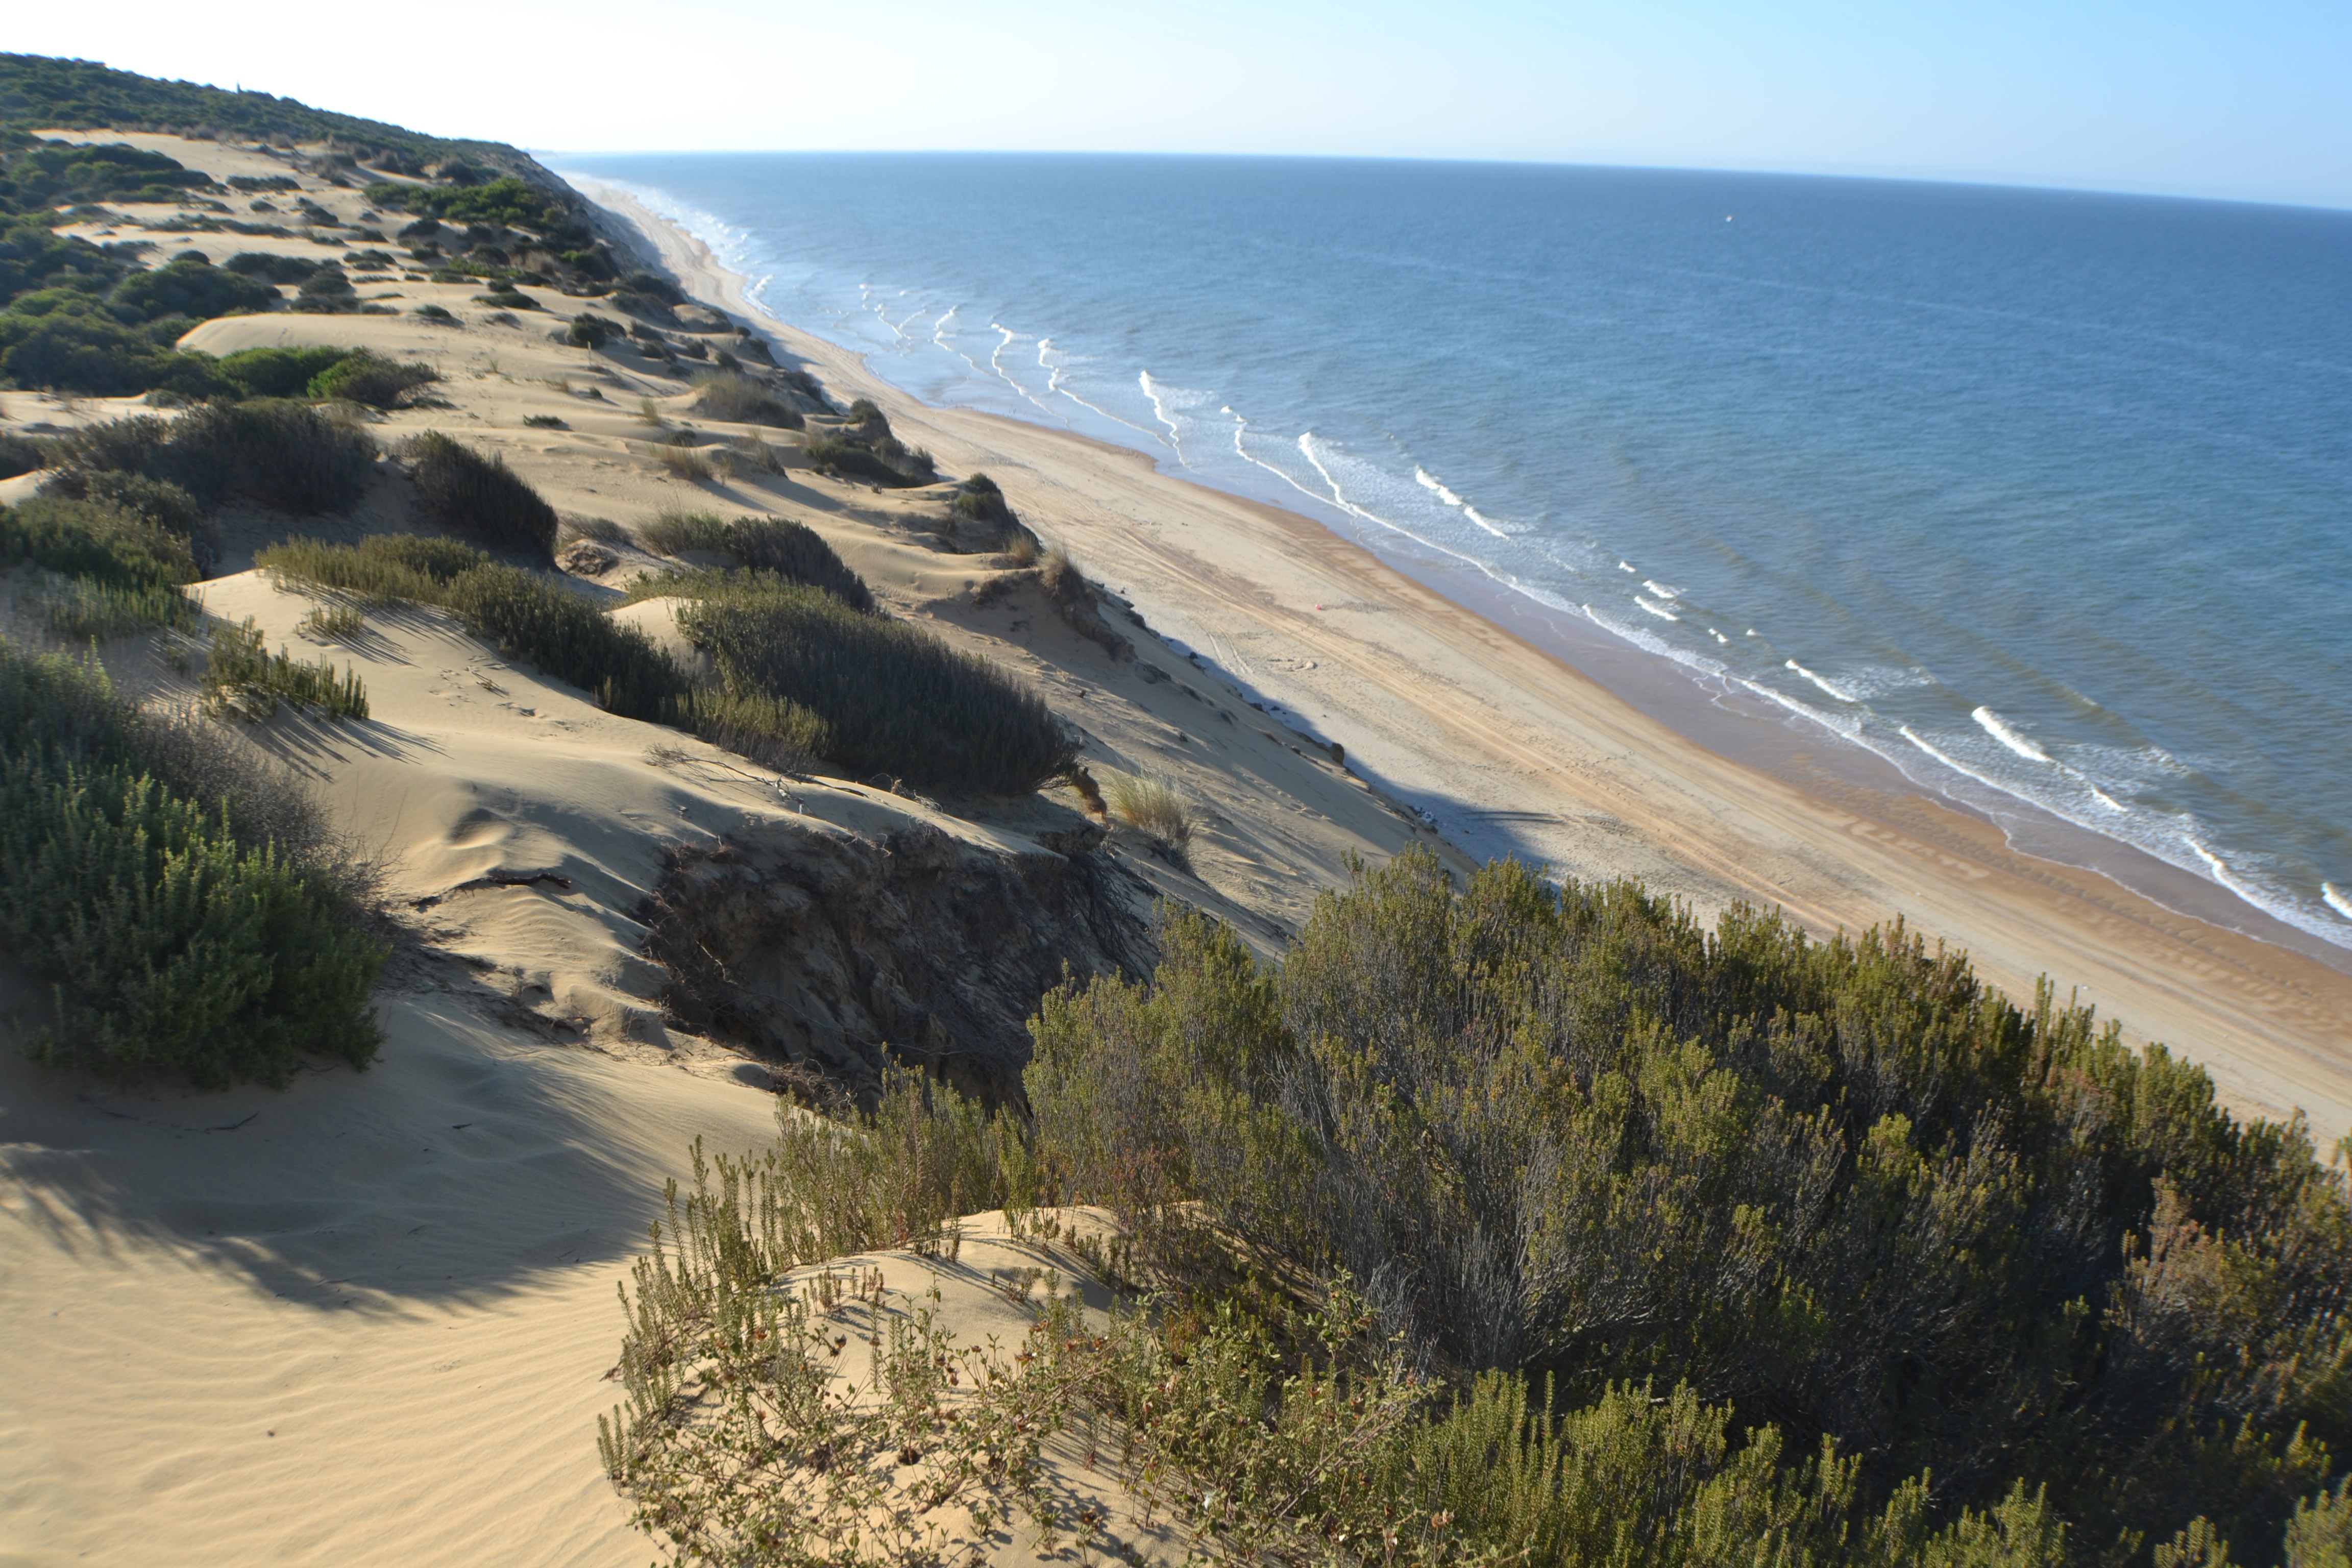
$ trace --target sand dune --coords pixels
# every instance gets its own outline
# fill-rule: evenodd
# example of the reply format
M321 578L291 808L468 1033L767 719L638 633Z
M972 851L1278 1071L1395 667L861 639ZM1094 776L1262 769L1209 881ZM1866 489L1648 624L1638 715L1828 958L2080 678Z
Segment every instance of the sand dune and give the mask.
M673 732L615 718L423 611L378 611L348 644L306 646L296 625L313 602L246 569L287 520L231 510L225 576L202 589L208 610L361 673L374 711L365 724L318 725L285 712L250 733L314 784L415 931L378 997L388 1041L375 1068L310 1073L290 1089L202 1096L34 1072L15 1047L45 1003L19 973L0 984L0 1563L643 1563L652 1553L600 1472L593 1438L621 1327L614 1289L695 1137L731 1151L763 1140L776 1102L755 1064L677 1026L641 917L674 855L768 834L870 845L919 827L977 857L1040 857L1077 811L1066 792L955 815L870 781L778 776ZM1024 674L1085 737L1087 766L1174 778L1202 816L1187 865L1121 826L1101 853L1137 907L1162 893L1223 915L1272 952L1357 854L1379 860L1417 842L1468 866L1396 804L1388 784L1512 817L1511 844L1580 876L1639 875L1709 913L1737 896L1773 901L1823 931L1907 915L2016 990L2044 971L2209 1065L2242 1106L2306 1106L2326 1137L2352 1127L2352 978L2286 950L2173 914L2101 879L2020 855L1986 826L1910 795L1760 774L1693 745L1560 663L1304 520L1166 479L1139 457L983 416L919 408L875 383L852 356L777 329L840 396L871 395L952 474L988 469L1025 520L1125 597L1108 607L1133 658L1082 637L1011 566L939 545L939 492L877 492L787 465L698 485L664 468L647 446L659 420L742 438L759 433L697 416L685 366L555 342L581 301L531 289L538 311L486 311L467 288L399 277L362 287L392 310L436 302L458 317L259 315L205 323L186 342L215 353L268 342L348 343L436 364L446 405L389 416L378 439L438 427L502 455L575 522L637 526L667 508L770 512L816 527L893 609ZM702 297L748 317L738 285L687 238L640 214L669 261ZM0 410L17 427L87 424L133 405L7 394ZM353 517L299 525L342 538L409 521L402 482L385 475ZM282 171L264 153L138 137L215 174ZM992 1321L987 1242L947 1288L976 1331ZM184 694L185 679L127 645L108 657L134 689ZM1242 696L1230 672L1346 748L1346 761ZM601 598L652 559L623 544L580 592ZM197 233L160 238L224 255L304 242ZM923 1264L895 1258L893 1288L925 1289ZM314 200L350 208L356 195L305 181ZM626 613L665 633L658 604Z

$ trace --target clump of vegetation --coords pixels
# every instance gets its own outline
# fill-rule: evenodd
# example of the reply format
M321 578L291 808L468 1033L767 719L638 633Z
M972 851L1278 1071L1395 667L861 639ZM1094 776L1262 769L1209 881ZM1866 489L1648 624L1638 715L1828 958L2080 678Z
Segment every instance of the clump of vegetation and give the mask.
M66 440L67 460L86 470L119 470L177 484L208 507L236 494L280 510L302 513L344 510L358 500L378 453L367 434L329 418L304 402L262 397L236 405L205 405L169 421L149 415L84 428Z
M404 442L402 450L426 510L437 518L470 532L492 546L526 552L537 559L551 559L560 522L554 509L526 482L509 469L501 456L486 457L439 432L425 432Z
M236 711L256 719L269 717L282 700L313 710L323 718L364 720L370 715L362 682L348 668L339 676L330 662L296 660L283 649L274 656L268 652L260 632L250 616L239 626L220 626L214 631L201 688L205 709L217 715Z
M671 557L695 552L728 557L735 565L831 593L853 609L871 612L876 604L866 584L814 530L789 519L747 516L726 522L711 512L665 511L639 528L639 538L648 549ZM640 598L669 591L660 586L650 586L634 595Z
M13 478L47 467L51 459L52 447L46 440L14 431L0 431L0 479Z
M593 313L583 311L573 318L566 328L563 341L569 345L593 350L600 349L621 331L617 324Z
M347 641L361 636L366 629L365 614L362 607L354 604L337 603L319 606L305 615L297 626L298 634L329 641Z
M524 416L521 423L525 427L546 429L569 429L568 423L559 416L541 414Z
M29 1055L47 1066L85 1066L119 1077L153 1068L179 1073L201 1088L248 1079L282 1085L306 1053L327 1054L362 1067L373 1058L381 1036L366 1001L384 951L362 928L351 898L299 843L281 846L268 831L272 819L303 815L271 810L276 786L247 763L222 765L223 751L143 718L116 698L96 663L28 654L0 641L0 933L18 959L56 984L57 1019L30 1041Z
M394 534L373 537L348 547L297 538L257 552L257 565L286 577L376 604L404 600L448 608L476 636L553 678L581 687L614 712L658 722L673 721L690 688L683 674L642 632L612 620L586 600L552 582L492 561L484 552L454 540Z
M698 389L693 410L709 418L733 423L752 424L797 430L806 426L803 415L776 396L763 383L739 370L723 368L697 374L693 379Z
M924 486L937 481L936 468L928 451L905 447L892 433L886 416L872 402L861 398L851 405L848 425L824 436L812 431L805 447L806 458L820 471L865 479L887 487Z
M420 362L394 363L365 350L347 354L320 373L308 384L308 396L319 400L341 399L387 410L402 405L416 391L441 379L434 367Z
M1181 789L1172 779L1158 775L1129 774L1106 771L1099 784L1109 813L1146 834L1163 848L1181 858L1188 848L1195 826L1195 816Z
M689 598L677 617L685 635L719 668L727 691L782 697L814 712L830 731L828 757L862 775L902 779L924 789L955 794L1014 795L1027 793L1072 765L1076 742L1039 698L984 659L958 652L919 626L855 610L834 594L759 571L724 574L675 574L662 581L662 591Z
M472 298L475 302L488 304L508 310L535 310L542 309L530 296L509 285L503 283Z
M672 474L693 483L709 483L722 476L721 467L725 460L722 457L717 458L693 447L674 442L666 442L653 447L652 451L663 467Z
M230 385L237 397L292 398L306 395L318 379L351 357L352 350L320 346L316 347L263 347L235 352L212 363L217 377Z
M1024 1118L898 1075L874 1112L825 1123L793 1111L775 1150L698 1180L637 1278L623 1363L630 1405L604 1428L607 1466L687 1562L788 1563L751 1532L764 1500L806 1497L789 1409L758 1429L719 1423L789 1377L740 1326L775 1310L788 1268L877 1245L952 1246L954 1215L1003 1205L1015 1229L1053 1223L1037 1205L1102 1204L1124 1226L1097 1263L1158 1299L1066 1342L1031 1418L1088 1434L1118 1483L1182 1526L1199 1561L1321 1563L1815 1564L1822 1568L2070 1568L2258 1562L2333 1568L2347 1531L2352 1212L2343 1179L2316 1162L2301 1123L2235 1122L2203 1073L2042 995L2021 1010L1901 929L1816 943L1776 917L1736 907L1711 931L1632 884L1548 886L1517 864L1492 864L1461 889L1418 850L1324 897L1279 965L1204 915L1169 913L1156 976L1067 985L1040 1006ZM719 1457L724 1432L782 1438L765 1469Z
M99 500L40 494L13 508L0 509L0 567L27 564L112 589L175 591L196 577L196 565L187 540L128 508Z

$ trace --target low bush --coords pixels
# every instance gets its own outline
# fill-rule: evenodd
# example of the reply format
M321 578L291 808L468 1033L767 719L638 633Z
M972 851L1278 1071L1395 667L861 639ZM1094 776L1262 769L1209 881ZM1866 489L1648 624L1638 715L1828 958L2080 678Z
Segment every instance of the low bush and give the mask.
M0 511L0 567L31 564L63 576L85 579L96 586L134 592L163 590L176 594L179 585L196 580L196 566L186 538L169 531L135 512L102 501L42 495Z
M621 330L616 324L591 312L582 312L572 320L565 331L563 341L570 345L593 350L600 349Z
M784 698L814 712L830 731L830 758L862 775L886 774L925 789L961 794L1024 794L1064 772L1076 760L1076 742L1040 699L985 659L957 652L921 627L855 610L831 593L749 571L672 578L673 590L693 595L678 614L680 628L718 665L730 692L759 692Z
M0 431L0 479L9 479L49 466L54 449L50 443L39 437L29 437L15 431Z
M426 510L440 520L470 532L494 547L522 552L537 559L551 561L559 526L556 511L536 490L509 468L501 456L486 457L439 432L425 432L404 442L402 450Z
M386 410L400 405L411 393L441 379L433 366L418 362L394 363L363 350L344 356L310 381L306 393L313 399L342 399Z
M607 1468L683 1562L788 1563L835 1496L794 1380L830 1363L816 1319L830 1281L779 1289L791 1268L887 1245L950 1250L958 1215L1002 1205L1016 1233L1059 1224L1037 1205L1103 1204L1126 1228L1095 1260L1160 1294L1097 1331L1048 1307L1019 1367L966 1363L977 1387L1026 1384L1025 1434L1083 1437L1088 1465L1177 1523L1199 1561L1349 1565L1536 1563L1571 1568L1695 1568L1734 1562L1833 1568L2337 1568L2351 1526L2352 1194L2314 1154L2302 1121L2238 1123L2201 1071L2041 994L2021 1009L1901 928L1818 943L1777 917L1735 907L1711 931L1633 884L1548 886L1517 864L1494 863L1460 888L1422 850L1326 893L1279 964L1202 914L1168 912L1156 976L1068 985L1040 1005L1024 1121L905 1073L887 1074L879 1106L827 1121L788 1109L773 1149L694 1173L635 1276L621 1366L627 1404L599 1429ZM986 1400L929 1388L909 1448L950 1474L1029 1461L992 1434Z
M728 524L715 513L668 510L637 527L637 537L646 549L664 555L680 556L692 552L723 553Z
M268 283L211 264L198 252L155 268L129 274L108 296L117 318L143 323L175 318L202 320L268 310L280 302L278 290Z
M588 601L556 584L492 561L481 552L452 540L402 535L373 537L349 547L298 538L257 552L257 567L376 604L402 599L446 607L456 614L469 632L552 677L583 688L615 713L657 722L672 722L689 688L685 676L642 632L612 620Z
M569 429L568 422L557 416L542 414L526 415L521 421L522 426L527 428L555 429L559 430Z
M123 470L177 484L208 506L236 494L278 510L299 513L341 510L359 500L378 452L366 433L333 421L306 404L284 399L256 399L238 404L201 405L172 421L144 416L85 428L66 440L68 460L87 470Z
M697 374L693 379L698 389L693 410L709 418L733 423L753 424L796 430L805 427L804 416L775 396L761 382L737 370L723 369Z
M319 270L321 263L302 257L275 252L247 251L232 255L220 265L226 271L273 284L300 285Z
M214 362L214 370L243 397L296 398L304 395L316 379L351 356L350 349L321 347L263 347L235 352Z
M854 609L871 612L876 605L868 587L814 530L793 520L749 516L725 522L713 513L666 511L638 528L639 538L648 549L672 557L696 552L727 557L740 567L828 592ZM632 596L637 598L690 591L698 577L646 579Z
M486 304L509 310L537 310L542 309L530 296L513 287L502 285L486 292L473 296L474 302Z
M325 873L254 833L237 796L242 770L198 767L222 790L212 801L194 797L148 771L156 763L217 762L218 749L185 746L116 699L96 664L27 654L0 642L0 932L20 960L57 984L57 1020L34 1037L27 1053L48 1066L84 1065L117 1077L159 1068L206 1088L247 1079L283 1084L308 1051L365 1066L381 1038L366 1000L384 951L360 925L349 898Z
M836 750L831 728L814 712L787 699L760 691L699 689L678 698L670 721L717 745L778 771L802 773Z
M365 719L370 715L363 685L348 668L339 676L330 662L296 660L283 649L272 656L250 616L238 626L220 626L214 631L200 689L206 710L218 714L235 710L257 719L273 715L280 700L309 708L327 719Z

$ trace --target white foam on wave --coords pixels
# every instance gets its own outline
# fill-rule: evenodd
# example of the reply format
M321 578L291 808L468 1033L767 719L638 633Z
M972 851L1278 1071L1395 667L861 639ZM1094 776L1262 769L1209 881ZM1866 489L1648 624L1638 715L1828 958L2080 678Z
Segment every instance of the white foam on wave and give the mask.
M1184 411L1189 407L1196 407L1209 401L1210 394L1172 386L1158 381L1146 370L1139 373L1139 385L1152 405L1155 416L1167 427L1169 434L1164 441L1184 467L1193 467L1185 456L1183 446L1185 428L1197 423Z
M1739 676L1737 683L1748 690L1828 730L1843 739L1867 747L1865 734L1857 720L1820 710L1774 688Z
M2347 895L2332 882L2322 882L2322 896L2325 902L2332 909L2348 920L2352 920L2352 899L2347 899Z
M1858 703L1860 700L1857 696L1803 666L1792 658L1786 661L1786 668L1795 672L1832 697L1847 703Z
M1644 578L1643 585L1659 598L1668 601L1677 600L1682 596L1683 589L1664 584L1653 579Z
M1027 341L1029 335L1021 333L992 319L989 327L1000 334L1000 342L990 356L990 366L1017 395L1044 411L1052 411L1009 373L1003 363L1003 352L1016 342Z
M1633 599L1638 607L1654 616L1671 622L1679 622L1681 617L1664 605L1654 603L1638 594Z
M2015 730L1990 707L1979 705L1971 711L1971 719L1994 738L2018 755L2031 761L2046 763L2054 762L2038 743Z
M1082 396L1070 387L1068 374L1072 366L1081 362L1054 346L1051 338L1040 338L1038 362L1048 373L1047 395L1060 396L1113 423L1132 430L1159 445L1168 444L1158 434Z
M1433 492L1448 506L1461 508L1466 504L1458 495L1420 466L1416 465L1413 475L1416 482Z
M1702 675L1720 679L1727 675L1727 666L1700 654L1680 647L1644 628L1615 618L1589 603L1572 604L1542 590L1521 585L1519 591L1552 607L1569 609L1581 614L1595 625L1645 651L1670 659Z
M1622 558L1617 563L1618 569L1628 574L1637 574L1637 569Z
M1297 437L1297 448L1329 488L1329 501L1348 513L1475 568L1492 577L1496 574L1490 563L1451 547L1366 508L1349 496L1331 469L1331 463L1339 460L1337 453L1308 430Z
M1465 518L1483 530L1499 539L1509 539L1509 532L1494 522L1459 495L1417 464L1413 471L1415 482L1432 492L1446 506L1462 512Z

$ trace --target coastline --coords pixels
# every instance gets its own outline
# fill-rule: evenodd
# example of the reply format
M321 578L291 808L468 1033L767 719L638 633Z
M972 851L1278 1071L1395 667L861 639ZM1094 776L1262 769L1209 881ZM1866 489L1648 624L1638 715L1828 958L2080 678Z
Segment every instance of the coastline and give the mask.
M1633 876L1685 902L1706 922L1735 899L1779 906L1819 935L1906 919L1914 930L1967 949L1988 981L2024 998L2042 973L2123 1022L2132 1041L2160 1040L2208 1068L2232 1108L2278 1116L2303 1107L2323 1147L2352 1128L2352 976L2305 952L2169 908L2102 873L2019 850L1993 823L1924 794L1887 765L1801 752L1780 768L1712 748L1509 626L1433 587L1312 519L1160 472L1148 455L982 411L927 406L869 373L860 356L769 317L700 240L605 183L581 177L574 187L641 234L690 293L748 321L849 395L869 396L954 472L985 468L1003 482L1024 518L1133 604L1150 626L1306 731L1345 745L1352 765L1388 789L1432 804L1450 839L1477 858L1511 852L1583 879Z

